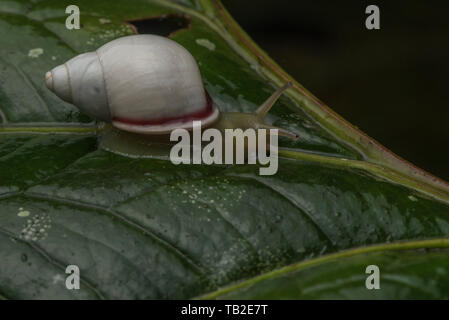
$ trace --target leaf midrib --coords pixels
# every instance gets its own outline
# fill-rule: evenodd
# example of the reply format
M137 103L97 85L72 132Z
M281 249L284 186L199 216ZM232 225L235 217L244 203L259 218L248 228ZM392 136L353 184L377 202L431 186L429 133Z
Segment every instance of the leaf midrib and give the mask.
M385 180L408 188L418 192L442 203L449 204L449 194L438 188L432 185L418 181L413 177L409 177L403 173L366 160L365 161L343 158L339 158L311 152L307 152L285 148L279 148L279 155L287 159L308 161L345 168L360 169ZM10 126L0 126L0 134L84 134L88 135L98 133L99 127L91 125L75 126L73 124L65 126L48 126L48 123L43 123L42 127L37 126L38 123L34 123L33 126L20 126L16 125Z

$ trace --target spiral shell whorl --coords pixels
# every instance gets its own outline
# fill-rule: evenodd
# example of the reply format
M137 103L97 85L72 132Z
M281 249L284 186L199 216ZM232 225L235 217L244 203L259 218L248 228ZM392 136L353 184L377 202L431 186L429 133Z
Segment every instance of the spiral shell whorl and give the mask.
M91 116L100 120L110 122L112 119L109 109L107 96L104 82L102 69L96 52L89 52L77 56L71 59L64 64L56 67L46 75L46 81L47 87L64 100L74 104L82 111Z
M72 95L70 81L69 72L66 65L64 64L56 67L50 71L46 73L45 79L47 87L56 94L60 98L67 102L72 103Z

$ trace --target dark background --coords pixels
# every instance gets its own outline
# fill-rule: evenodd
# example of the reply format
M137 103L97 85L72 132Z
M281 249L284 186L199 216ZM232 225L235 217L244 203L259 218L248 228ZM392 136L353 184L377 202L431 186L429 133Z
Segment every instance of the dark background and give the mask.
M391 150L422 168L449 181L449 1L410 1L401 0L387 1L275 0L244 1L240 0L221 0L227 9L248 34L285 70L321 100L350 122ZM367 30L365 26L365 7L375 3L380 9L381 30Z

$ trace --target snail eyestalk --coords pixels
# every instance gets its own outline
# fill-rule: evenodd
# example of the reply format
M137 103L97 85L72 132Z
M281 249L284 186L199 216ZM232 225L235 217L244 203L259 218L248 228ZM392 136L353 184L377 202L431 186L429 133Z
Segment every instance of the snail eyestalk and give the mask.
M278 135L283 136L284 136L293 140L296 141L299 139L299 136L296 134L285 129L279 127L273 126L264 123L260 125L259 124L259 129L268 129L266 130L273 129L277 129L278 131Z
M266 129L278 129L278 134L289 138L295 140L299 139L298 135L287 130L282 128L265 124L263 120L266 115L274 105L279 98L286 90L292 86L292 83L289 81L282 86L273 93L254 113L260 122L257 128Z
M292 82L288 82L274 92L254 113L262 119L263 119L279 98L286 90L292 86Z

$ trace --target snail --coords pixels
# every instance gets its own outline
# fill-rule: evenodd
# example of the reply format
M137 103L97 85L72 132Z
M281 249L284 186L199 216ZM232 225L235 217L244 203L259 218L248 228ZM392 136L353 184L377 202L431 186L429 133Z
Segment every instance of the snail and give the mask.
M81 111L98 120L108 123L119 130L148 136L165 135L177 128L191 129L193 120L200 120L203 128L213 127L222 130L239 128L243 130L250 128L278 129L278 134L294 139L298 138L296 134L264 123L263 118L283 92L291 86L290 81L277 90L253 113L245 113L233 112L221 113L204 87L197 63L187 49L171 39L159 36L146 34L121 37L105 44L95 51L80 54L46 73L45 78L46 86L60 98L78 107Z

